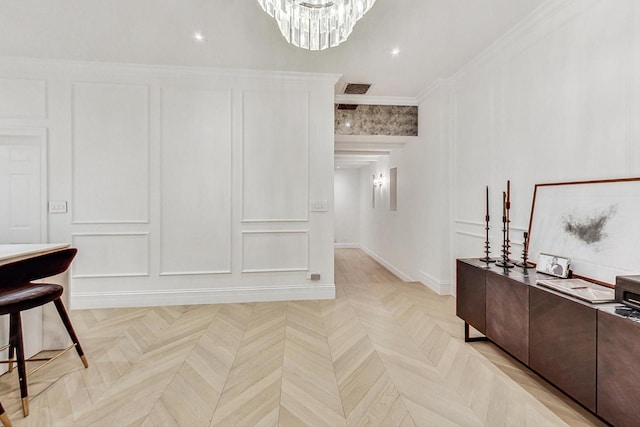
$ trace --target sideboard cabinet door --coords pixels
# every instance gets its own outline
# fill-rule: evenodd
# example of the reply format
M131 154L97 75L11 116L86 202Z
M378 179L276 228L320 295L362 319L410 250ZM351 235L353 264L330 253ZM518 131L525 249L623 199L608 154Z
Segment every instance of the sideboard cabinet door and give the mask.
M596 335L597 311L594 307L571 300L532 286L530 290L530 367L593 412L596 412Z
M487 271L486 276L486 334L488 338L525 364L529 363L529 285L509 278L491 271Z
M480 332L486 334L485 319L485 270L469 264L458 259L457 264L457 268L456 311L457 316L461 318Z
M598 315L598 337L597 376L598 380L597 393L597 414L617 427L637 426L640 419L640 324L624 318L599 310Z

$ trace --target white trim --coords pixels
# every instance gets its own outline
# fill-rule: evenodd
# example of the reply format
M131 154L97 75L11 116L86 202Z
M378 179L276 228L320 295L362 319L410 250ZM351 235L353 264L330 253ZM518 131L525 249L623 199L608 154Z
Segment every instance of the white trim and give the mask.
M349 249L361 249L361 245L357 243L336 243L338 242L334 243L334 248L337 249L342 249L340 248Z
M483 239L487 238L486 237L486 235L481 235L476 233L466 232L468 231L455 230L455 234L458 234L473 237Z
M483 222L467 220L457 219L456 218L455 223L460 224L465 224L470 225L484 227L486 224Z
M243 219L242 218L241 223L247 224L254 223L308 223L309 219L300 218L298 219Z
M305 284L295 285L249 287L238 287L218 289L213 288L203 289L182 289L135 291L91 292L77 292L71 294L71 306L75 309L163 306L178 305L192 305L251 302L282 301L326 299L335 299L335 284L325 284L311 285Z
M417 99L419 103L423 102L424 100L428 98L435 93L435 91L443 87L451 86L451 80L447 78L442 78L434 81L433 83L420 93L418 94Z
M408 142L415 142L419 141L419 136L385 135L350 135L334 134L334 143L367 143L373 146L379 145L382 148L394 147L392 148L402 148L403 145Z
M364 246L359 247L363 251L401 280L405 282L411 282L415 281L409 276L405 274L396 268L386 260L374 252Z
M232 273L230 268L224 270L214 270L192 271L177 271L171 272L172 271L163 272L165 271L159 273L159 276L194 276L199 275L230 274Z
M123 63L71 60L56 60L14 56L0 56L0 65L42 66L48 68L58 67L64 70L71 68L81 71L101 71L105 70L128 73L173 73L183 75L187 74L219 77L260 79L271 80L281 80L306 81L310 80L325 81L335 85L342 76L341 74L323 73L293 72L241 69L206 67Z
M452 295L451 288L451 283L448 281L438 279L423 271L419 271L420 282L430 289L435 292L439 295Z
M539 36L541 30L546 35L572 18L582 11L586 10L595 0L584 1L566 0L547 0L519 23L509 30L478 55L464 65L450 78L456 82L480 70L497 57L516 51L521 51Z
M418 98L414 97L405 97L383 96L355 95L347 95L343 94L335 96L335 103L340 104L376 105L406 106L418 106Z

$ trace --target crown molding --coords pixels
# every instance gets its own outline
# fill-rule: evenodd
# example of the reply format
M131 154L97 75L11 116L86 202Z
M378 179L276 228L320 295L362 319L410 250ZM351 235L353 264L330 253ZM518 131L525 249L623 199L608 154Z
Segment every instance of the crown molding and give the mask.
M548 0L523 19L476 56L464 65L449 78L454 82L458 81L480 69L497 57L506 53L522 50L543 34L548 34L554 28L561 26L573 17L590 7L596 0Z
M335 85L342 76L341 74L297 72L262 70L204 67L148 64L69 60L57 59L45 59L29 57L0 56L0 66L13 66L18 65L42 67L50 69L57 69L61 71L77 70L100 71L109 71L131 73L158 73L207 76L277 80L306 81L324 81Z

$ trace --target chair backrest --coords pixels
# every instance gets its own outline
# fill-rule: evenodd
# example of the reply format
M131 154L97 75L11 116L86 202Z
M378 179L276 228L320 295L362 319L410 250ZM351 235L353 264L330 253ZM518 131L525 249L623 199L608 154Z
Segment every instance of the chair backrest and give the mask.
M69 248L9 263L4 265L0 265L0 287L8 287L26 284L32 281L56 275L65 272L69 267L77 253L77 248Z

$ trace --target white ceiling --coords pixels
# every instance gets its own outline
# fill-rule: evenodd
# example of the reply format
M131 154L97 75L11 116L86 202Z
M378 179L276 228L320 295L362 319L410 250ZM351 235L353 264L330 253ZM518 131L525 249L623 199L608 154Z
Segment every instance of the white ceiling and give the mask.
M255 0L0 0L0 56L12 56L110 62L329 73L344 75L336 86L336 94L341 94L346 83L373 83L368 96L416 97L436 80L449 77L546 0L378 0L371 10L359 21L346 43L328 50L311 52L287 44L273 19L264 12ZM336 140L336 167L361 167L375 161L404 140L365 138L348 139L343 141ZM205 34L206 42L198 44L193 37L195 30ZM401 49L397 58L390 55L393 48Z
M0 0L0 55L113 62L224 67L287 71L302 71L335 73L344 75L336 90L340 92L346 82L373 82L369 95L415 97L437 79L449 76L541 4L545 0L378 0L370 11L357 25L349 40L340 46L319 52L310 52L288 45L280 34L275 21L262 10L255 0ZM197 30L203 32L208 40L200 45L193 40L192 33ZM389 51L398 46L401 51L399 57L392 57Z

